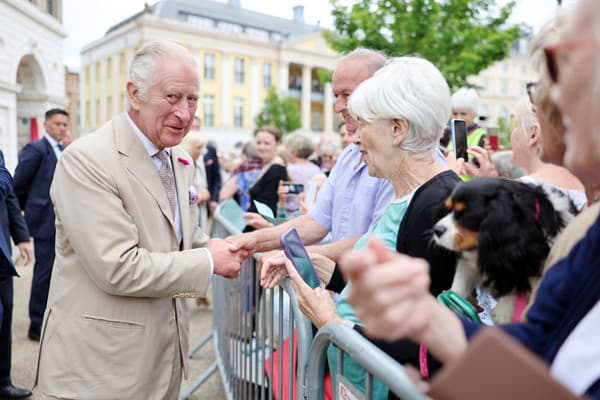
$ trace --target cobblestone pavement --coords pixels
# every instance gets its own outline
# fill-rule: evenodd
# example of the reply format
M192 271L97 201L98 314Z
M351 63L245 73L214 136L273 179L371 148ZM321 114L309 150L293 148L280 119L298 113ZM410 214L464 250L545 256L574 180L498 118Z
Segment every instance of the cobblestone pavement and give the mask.
M39 347L37 342L30 341L27 337L27 331L29 323L27 308L32 275L32 266L26 267L16 267L21 278L14 278L14 290L13 333L12 376L13 384L20 387L32 388L34 381ZM192 384L195 379L212 365L215 359L212 341L201 349L190 362L190 371L189 380L182 382L181 394ZM211 316L211 310L206 308L197 308L194 303L192 310L190 333L191 340L190 347L192 347L210 331L212 323ZM225 398L219 373L215 372L203 385L192 398L198 400L221 400ZM35 395L30 399L41 399Z

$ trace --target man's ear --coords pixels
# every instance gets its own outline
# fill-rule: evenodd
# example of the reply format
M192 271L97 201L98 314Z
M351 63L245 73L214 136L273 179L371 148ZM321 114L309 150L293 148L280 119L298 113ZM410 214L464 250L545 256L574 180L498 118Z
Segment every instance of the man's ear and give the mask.
M135 110L139 110L140 103L139 94L139 89L130 81L129 81L126 86L127 94L131 107L131 109Z
M403 118L399 119L392 119L392 125L393 129L392 136L395 142L402 143L406 137L408 133L409 128L409 124L408 120Z

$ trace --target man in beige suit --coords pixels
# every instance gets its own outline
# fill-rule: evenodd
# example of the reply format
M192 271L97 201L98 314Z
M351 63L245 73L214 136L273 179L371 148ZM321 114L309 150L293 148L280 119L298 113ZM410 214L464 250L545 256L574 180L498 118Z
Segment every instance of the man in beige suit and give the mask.
M213 273L228 277L237 276L243 259L253 251L254 243L232 244L220 239L209 239L197 229L193 193L189 191L194 173L193 162L187 153L177 146L190 128L197 107L199 84L195 62L185 49L173 43L152 42L139 49L132 62L127 90L128 112L115 118L95 132L74 142L63 154L57 166L51 194L56 211L56 258L43 325L37 383L43 398L95 399L174 399L178 397L182 373L187 375L188 331L188 309L183 297L203 297Z

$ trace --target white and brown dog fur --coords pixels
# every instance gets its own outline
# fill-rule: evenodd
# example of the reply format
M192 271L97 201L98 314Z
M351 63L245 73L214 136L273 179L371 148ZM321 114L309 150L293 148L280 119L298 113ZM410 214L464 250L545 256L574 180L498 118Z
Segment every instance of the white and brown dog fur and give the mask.
M455 188L445 205L450 212L433 227L434 239L437 244L452 251L460 253L451 290L475 304L472 295L477 285L486 290L496 299L497 304L492 313L492 318L495 324L511 322L517 296L520 292L529 295L533 286L540 278L544 261L555 238L577 213L575 206L566 194L549 185L531 185L506 179L494 178L480 178L462 183Z

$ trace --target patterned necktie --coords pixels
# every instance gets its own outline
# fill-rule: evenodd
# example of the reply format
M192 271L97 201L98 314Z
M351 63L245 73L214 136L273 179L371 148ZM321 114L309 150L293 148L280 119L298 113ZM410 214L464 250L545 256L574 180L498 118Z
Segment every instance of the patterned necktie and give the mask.
M156 157L162 162L161 166L159 170L159 175L162 183L165 189L170 206L171 206L172 216L175 217L176 198L176 194L175 181L174 176L169 157L164 149L157 152Z

